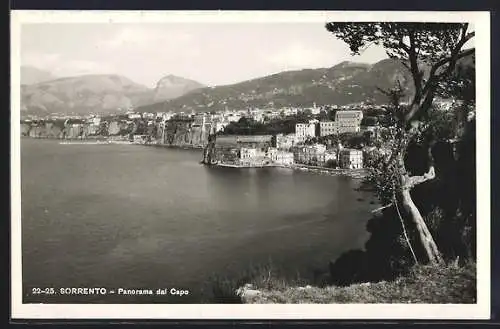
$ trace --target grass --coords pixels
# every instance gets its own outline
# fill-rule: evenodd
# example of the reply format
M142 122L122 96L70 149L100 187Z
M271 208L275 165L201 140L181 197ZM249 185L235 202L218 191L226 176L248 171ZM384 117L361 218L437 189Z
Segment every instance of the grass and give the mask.
M252 266L246 271L237 275L229 275L225 276L217 275L212 275L208 281L208 286L203 289L204 302L213 303L246 303L240 296L237 295L237 290L246 284L250 284L254 287L270 291L280 291L285 289L291 285L297 285L306 284L305 280L301 279L298 272L294 278L282 275L277 267L276 268L270 259L266 265Z
M400 277L393 281L385 281L374 283L367 283L355 284L345 287L328 286L322 287L300 286L300 280L292 282L279 278L271 272L269 266L252 271L254 275L245 282L241 280L237 281L228 279L216 281L213 290L215 298L211 302L220 303L230 302L243 303L284 303L288 304L303 303L421 303L476 303L476 266L473 262L460 266L454 263L440 266L425 266L421 265L413 267L408 275ZM243 297L238 297L235 291L246 283L251 283L259 293L254 295Z

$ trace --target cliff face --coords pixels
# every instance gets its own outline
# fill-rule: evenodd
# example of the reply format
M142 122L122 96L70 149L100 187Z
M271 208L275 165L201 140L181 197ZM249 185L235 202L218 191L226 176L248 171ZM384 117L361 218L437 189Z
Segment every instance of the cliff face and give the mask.
M164 143L170 145L180 146L197 147L201 148L207 145L208 141L208 137L212 127L210 124L200 125L194 125L192 121L171 121L167 123L165 131L165 138Z
M62 126L52 122L46 122L44 123L32 123L34 124L22 123L21 126L21 135L30 137L35 138L62 138L64 135L64 126Z
M53 138L60 139L85 138L91 136L96 136L98 132L98 128L95 126L87 124L76 124L66 125L62 122L58 121L59 122L43 122L21 123L21 136L36 138Z
M208 142L206 146L204 147L203 152L203 156L202 163L207 164L212 164L217 163L216 148L215 149L216 135L211 133L208 137Z
M190 121L179 121L168 121L164 133L159 123L154 126L148 126L146 130L141 130L140 134L146 134L150 135L152 140L155 140L163 144L175 146L202 148L208 144L210 133L213 128L211 124L197 125ZM99 137L102 131L100 126L93 125L89 123L74 123L66 124L62 121L56 122L21 122L21 135L34 138L69 138L86 138L92 136ZM131 134L139 133L138 128L136 124L129 124L126 122L113 120L105 124L108 136L127 136Z

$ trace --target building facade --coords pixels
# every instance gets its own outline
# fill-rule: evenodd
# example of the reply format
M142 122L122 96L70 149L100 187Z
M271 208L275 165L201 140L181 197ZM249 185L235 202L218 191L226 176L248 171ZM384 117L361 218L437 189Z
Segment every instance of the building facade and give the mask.
M228 135L226 136L217 136L215 141L216 159L219 163L232 164L236 165L241 164L250 165L254 164L259 165L266 161L266 154L269 148L273 146L273 137L270 135L256 135L252 136L238 135Z
M291 152L280 150L277 148L269 148L268 151L267 156L271 161L273 163L281 165L290 165L294 164L294 154Z
M355 133L360 131L360 126L363 115L362 111L358 110L344 110L338 111L336 113L335 119L337 134L348 133Z
M297 123L295 129L295 136L297 141L302 141L302 142L309 138L317 136L316 135L316 124L314 123Z
M295 138L295 134L289 134L285 135L283 134L279 134L277 135L276 136L276 147L281 150L289 150L294 146Z
M317 166L322 165L322 161L323 161L326 150L326 146L322 144L317 144L313 145L301 146L294 148L294 160L296 163L300 163L304 164Z
M320 135L321 137L330 135L337 134L337 129L336 122L334 121L323 121L319 123L320 127Z
M363 168L363 151L361 150L349 149L342 149L339 153L339 163L341 168L348 169L358 169Z

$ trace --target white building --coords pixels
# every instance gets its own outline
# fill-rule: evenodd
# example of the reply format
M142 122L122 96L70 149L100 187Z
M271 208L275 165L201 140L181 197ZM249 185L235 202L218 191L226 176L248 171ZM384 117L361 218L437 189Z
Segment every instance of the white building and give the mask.
M265 117L264 117L263 113L257 113L253 115L253 119L256 121L261 123L264 122Z
M320 136L326 136L330 135L337 134L337 127L336 122L332 121L322 121L324 122L320 122Z
M290 165L294 164L294 153L290 152L279 150L276 148L269 148L268 151L268 156L273 163L284 165Z
M333 151L328 150L323 153L319 153L317 156L317 160L319 164L325 165L329 160L337 161L337 153Z
M296 140L299 141L304 141L308 138L313 137L315 137L316 133L316 124L314 123L297 123L295 128L295 132Z
M295 138L296 138L295 134L289 134L285 135L283 134L278 134L276 137L276 147L281 150L288 150L292 147L294 146Z
M222 131L223 131L228 124L228 122L216 122L215 125L215 133Z
M363 167L363 154L362 150L348 149L342 149L340 152L339 161L340 167L346 169L359 169Z
M139 119L141 118L141 114L139 113L129 113L128 116L129 119Z
M341 111L337 111L335 119L337 132L339 134L350 132L354 133L360 131L360 124L363 117L362 111L356 110L343 110Z
M240 159L243 160L249 160L255 158L257 155L257 149L255 148L246 148L242 147L240 150Z

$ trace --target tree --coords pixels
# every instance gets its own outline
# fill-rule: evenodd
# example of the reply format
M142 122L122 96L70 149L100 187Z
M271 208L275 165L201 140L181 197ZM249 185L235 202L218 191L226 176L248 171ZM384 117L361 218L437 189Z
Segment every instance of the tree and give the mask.
M448 83L457 65L458 60L474 53L474 48L464 49L464 45L474 37L475 33L468 30L468 23L387 23L367 22L343 23L326 23L326 29L349 46L352 54L358 54L372 44L382 45L390 58L399 59L412 75L414 90L410 103L407 107L400 106L400 100L405 94L400 85L385 93L391 98L393 120L389 128L389 144L391 152L380 165L385 171L382 175L385 179L378 188L391 195L392 201L396 207L401 203L417 228L420 244L424 250L428 263L441 263L443 260L434 239L427 226L419 210L413 201L410 191L417 185L435 178L434 162L431 150L435 142L431 134L424 134L432 124L428 119L428 112L441 85ZM409 143L415 140L421 140L424 135L428 150L428 172L420 176L411 176L405 166L405 157Z

